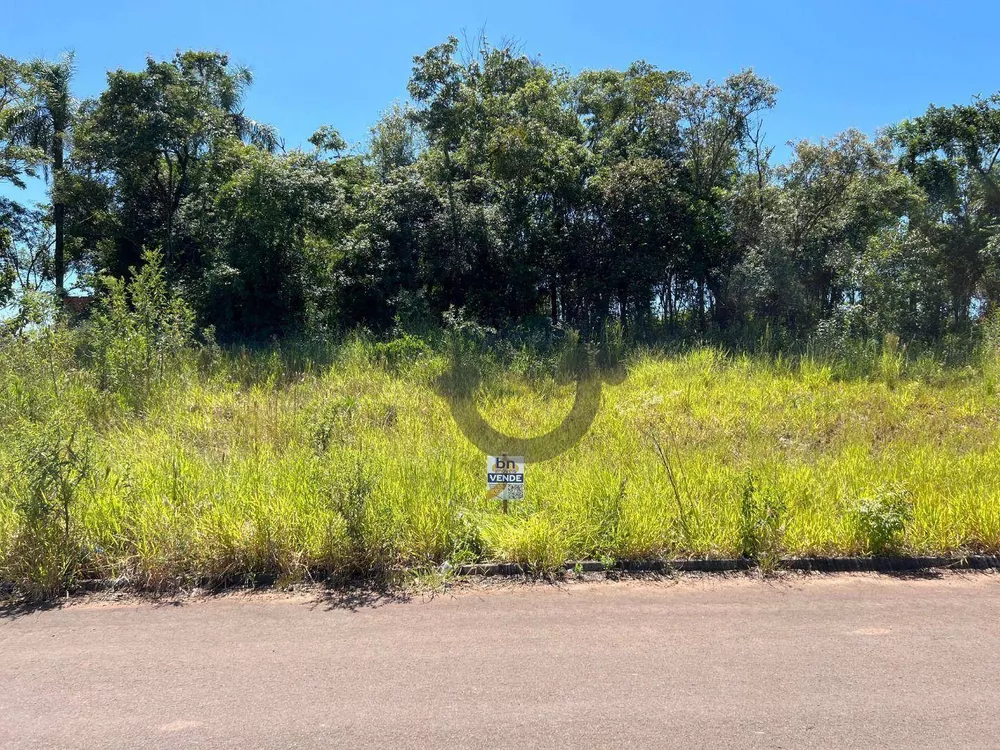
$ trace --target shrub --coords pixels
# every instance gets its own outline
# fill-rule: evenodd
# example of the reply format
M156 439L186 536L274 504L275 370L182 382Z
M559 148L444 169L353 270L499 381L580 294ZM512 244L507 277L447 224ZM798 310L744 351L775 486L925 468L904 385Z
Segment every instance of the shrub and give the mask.
M348 541L349 557L349 568L357 573L384 575L392 565L397 549L392 527L392 518L380 512L373 503L375 481L364 464L358 462L349 473L342 475L335 483L333 491L334 507L344 520L344 532Z
M978 357L982 369L984 385L988 394L993 395L1000 389L1000 315L992 314L985 318L981 326L982 339L979 346Z
M100 388L121 394L130 406L139 408L146 404L158 385L167 379L183 350L193 342L194 313L179 294L168 291L160 253L148 250L143 256L144 264L140 270L130 269L133 278L128 284L122 279L106 277L101 280L106 290L89 329L90 352Z
M874 497L862 499L855 508L852 514L855 530L865 551L871 554L878 555L890 554L899 550L907 524L912 520L913 512L912 504L907 491L897 487L888 487L879 491Z
M885 335L878 363L879 378L890 388L895 387L899 380L903 370L905 346L901 346L899 336L890 333Z
M374 354L377 361L391 372L398 373L408 365L429 354L431 349L424 341L409 334L403 335L387 342L377 343L374 347Z
M740 548L743 556L756 562L764 570L771 570L775 568L782 554L785 529L784 521L786 510L785 503L762 493L755 480L753 474L748 474L744 483L740 509Z
M71 587L79 572L85 556L84 549L74 516L80 483L90 474L91 464L89 446L79 440L75 429L67 435L68 428L60 422L54 422L20 438L16 452L21 454L13 475L8 477L5 489L9 495L13 512L13 532L7 548L0 557L0 580L11 581L27 595L38 598L54 595Z

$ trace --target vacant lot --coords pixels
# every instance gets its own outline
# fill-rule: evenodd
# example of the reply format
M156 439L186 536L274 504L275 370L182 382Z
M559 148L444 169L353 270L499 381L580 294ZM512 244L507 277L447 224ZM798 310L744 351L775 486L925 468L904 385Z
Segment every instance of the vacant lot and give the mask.
M433 382L448 365L439 349L410 338L387 346L358 338L319 350L222 351L203 347L117 371L89 365L57 329L8 344L0 368L0 470L0 578L34 593L53 592L80 578L117 578L143 588L274 575L284 578L429 567L478 560L518 561L546 570L569 560L749 555L768 565L779 555L1000 552L1000 418L990 362L952 368L885 349L860 371L821 357L739 356L704 347L677 354L634 350L623 384L605 386L600 414L582 443L553 461L527 466L527 497L506 516L485 495L485 458L460 434ZM486 361L478 402L491 423L513 435L538 434L558 424L572 404L573 380L560 376L559 360L513 350L508 358Z

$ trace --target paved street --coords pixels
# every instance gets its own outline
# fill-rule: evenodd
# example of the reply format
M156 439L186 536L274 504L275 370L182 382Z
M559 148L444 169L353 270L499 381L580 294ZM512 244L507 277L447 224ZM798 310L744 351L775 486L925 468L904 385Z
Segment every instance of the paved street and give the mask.
M43 611L0 614L0 748L179 748L483 747L872 748L1000 747L1000 575L947 575L934 579L900 579L870 575L794 577L771 583L745 578L698 578L651 582L496 585L402 600L328 598L320 593L235 595L165 604L86 602Z

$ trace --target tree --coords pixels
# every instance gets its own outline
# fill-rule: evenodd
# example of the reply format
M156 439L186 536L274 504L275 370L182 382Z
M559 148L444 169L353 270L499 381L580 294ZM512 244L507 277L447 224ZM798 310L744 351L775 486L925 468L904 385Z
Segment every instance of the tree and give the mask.
M359 215L338 247L336 300L338 316L345 326L363 325L377 331L390 330L402 308L424 305L427 317L439 316L452 302L449 289L442 284L442 270L436 262L442 255L441 249L449 247L451 232L446 202L415 165L394 169L385 181L377 181L369 186L359 208Z
M794 160L775 169L775 191L763 198L768 204L767 218L735 276L743 288L740 293L758 316L781 320L789 327L808 330L859 291L851 279L857 265L875 234L898 226L911 196L910 183L894 169L890 144L886 139L871 141L860 132L852 130L818 143L801 141L794 145Z
M973 298L979 293L988 307L1000 301L1000 278L988 272L994 268L991 239L995 236L1000 216L1000 92L986 98L976 98L971 105L958 105L947 108L931 106L924 115L901 123L891 131L903 151L899 164L926 193L927 199L910 217L939 250L939 264L951 297L950 312L955 326L966 327L972 308Z
M459 252L459 229L458 209L454 192L455 175L451 157L459 146L466 126L465 117L468 111L467 88L462 67L455 59L459 43L457 38L449 37L447 41L430 49L425 55L414 57L413 71L408 87L409 94L421 107L412 114L413 120L422 127L430 145L438 150L443 158L442 176L448 196L452 253L457 256Z
M425 260L439 270L440 304L468 308L471 313L497 323L536 314L545 297L553 321L559 321L560 284L566 288L566 272L572 252L573 218L583 187L586 152L581 124L572 107L570 80L564 73L549 68L521 53L512 42L496 46L481 38L476 49L460 53L458 39L452 38L415 59L409 89L417 105L410 118L419 125L427 145L416 167L430 184L441 188L449 229L447 252Z
M415 163L422 149L419 133L415 124L415 115L412 108L397 103L381 115L379 121L371 128L368 146L368 156L379 178L386 182L395 170L409 166Z
M143 247L162 247L166 266L175 275L197 276L203 268L204 254L192 237L196 230L187 223L203 219L211 203L211 196L238 165L233 159L243 152L223 147L227 141L242 141L267 152L280 146L275 130L245 116L241 101L253 78L247 68L231 67L227 56L216 52L191 52L178 53L171 62L148 60L142 72L113 71L108 77L108 88L98 99L83 106L76 133L74 160L80 173L108 188L109 203L103 233L112 243L104 248L100 264L114 275L123 276L131 266L140 266Z
M50 178L54 236L54 252L52 270L57 295L65 295L65 274L66 270L65 237L64 159L75 112L75 104L69 90L74 70L73 53L67 53L55 62L37 60L30 63L27 67L31 82L31 105L19 120L14 137L20 142L45 154L44 173Z
M0 185L6 182L18 189L25 189L27 178L35 177L39 166L44 163L45 153L20 137L22 123L31 115L32 81L30 67L11 58L0 55ZM10 198L0 196L0 307L5 306L13 296L15 289L25 278L25 239L32 234L34 220L41 221L38 216ZM38 267L33 253L29 263L32 269Z
M748 69L727 78L722 84L690 85L681 92L678 103L682 146L690 176L693 221L689 247L688 270L697 287L696 308L700 327L704 328L707 289L713 294L715 318L723 326L731 313L726 306L725 288L729 272L739 260L740 249L734 245L729 219L732 207L729 201L736 194L734 189L739 177L740 156L747 146L757 115L775 105L778 88Z
M574 76L524 53L516 43L450 38L413 59L409 103L394 105L377 119L363 152L328 124L317 129L305 150L286 153L274 129L250 119L242 104L253 77L222 53L187 51L132 72L113 71L102 94L75 107L69 93L72 59L24 64L0 56L0 181L18 186L51 167L52 209L32 212L7 198L0 199L0 304L41 273L63 291L66 263L123 278L151 251L163 253L164 281L194 301L203 324L215 324L225 336L255 337L360 325L380 332L455 315L500 329L529 322L551 332L568 326L593 339L612 318L633 336L652 336L659 330L729 336L772 324L800 337L848 318L856 332L926 338L970 331L974 318L1000 301L1000 93L964 106L935 108L872 139L852 130L827 140L794 143L792 158L777 166L762 131L765 114L775 103L777 87L748 69L713 84L639 61L622 70L589 70Z
M859 293L858 306L864 327L859 333L871 336L893 333L906 340L937 340L945 333L949 307L949 296L945 278L940 269L938 251L919 228L900 223L884 229L872 236L852 272L852 284Z
M598 318L604 317L610 292L617 298L621 320L626 328L630 317L638 324L647 326L653 309L654 290L663 289L662 284L679 270L679 248L688 230L688 207L686 197L679 188L676 172L667 161L653 158L628 158L598 171L591 183L603 237L596 242L593 253L597 261L590 275L591 295L599 301Z
M587 195L584 212L589 218L585 231L589 248L580 264L587 269L581 281L593 321L581 326L587 330L601 325L615 303L623 322L627 322L630 308L636 321L643 324L651 314L654 290L659 290L663 309L674 313L673 279L681 272L689 222L679 118L678 100L690 76L674 71L665 72L641 61L630 66L626 71L607 70L583 72L575 82L575 107L585 127L585 138L594 168L587 178Z
M290 333L320 324L324 312L332 307L331 297L333 248L344 222L344 193L336 165L321 158L320 153L292 152L286 155L274 155L251 146L239 145L239 168L219 189L214 208L217 244L205 280L196 286L201 290L203 315L224 333L252 336L270 333Z
M32 83L30 66L0 54L0 182L7 182L20 189L25 187L25 178L35 177L39 166L44 163L45 153L30 143L26 143L19 136L22 123L32 115Z

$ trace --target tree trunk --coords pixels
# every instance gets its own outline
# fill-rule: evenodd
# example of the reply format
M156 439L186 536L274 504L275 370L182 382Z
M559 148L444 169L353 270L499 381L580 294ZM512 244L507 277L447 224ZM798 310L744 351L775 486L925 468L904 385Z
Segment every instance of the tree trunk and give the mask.
M699 278L697 282L698 317L699 331L704 332L705 330L705 284L703 279Z
M54 277L57 293L59 297L65 296L65 264L64 241L64 227L65 207L61 199L60 192L62 188L61 182L63 166L63 133L61 125L57 125L53 140L53 216L55 235L55 240L53 264Z
M669 325L669 329L672 333L675 329L676 320L675 316L676 312L676 307L674 289L674 275L670 274L668 278L667 289L667 305Z
M554 274L550 279L549 286L551 310L551 320L553 325L557 325L559 321L558 314L558 296Z
M445 148L443 152L446 172L446 186L449 205L450 221L452 232L452 246L453 254L457 257L458 249L458 224L453 185L452 182L452 167L449 149Z
M719 280L712 281L708 280L707 285L710 297L710 304L712 313L711 320L718 325L720 329L724 329L728 327L732 317L732 311L724 295L724 290Z

